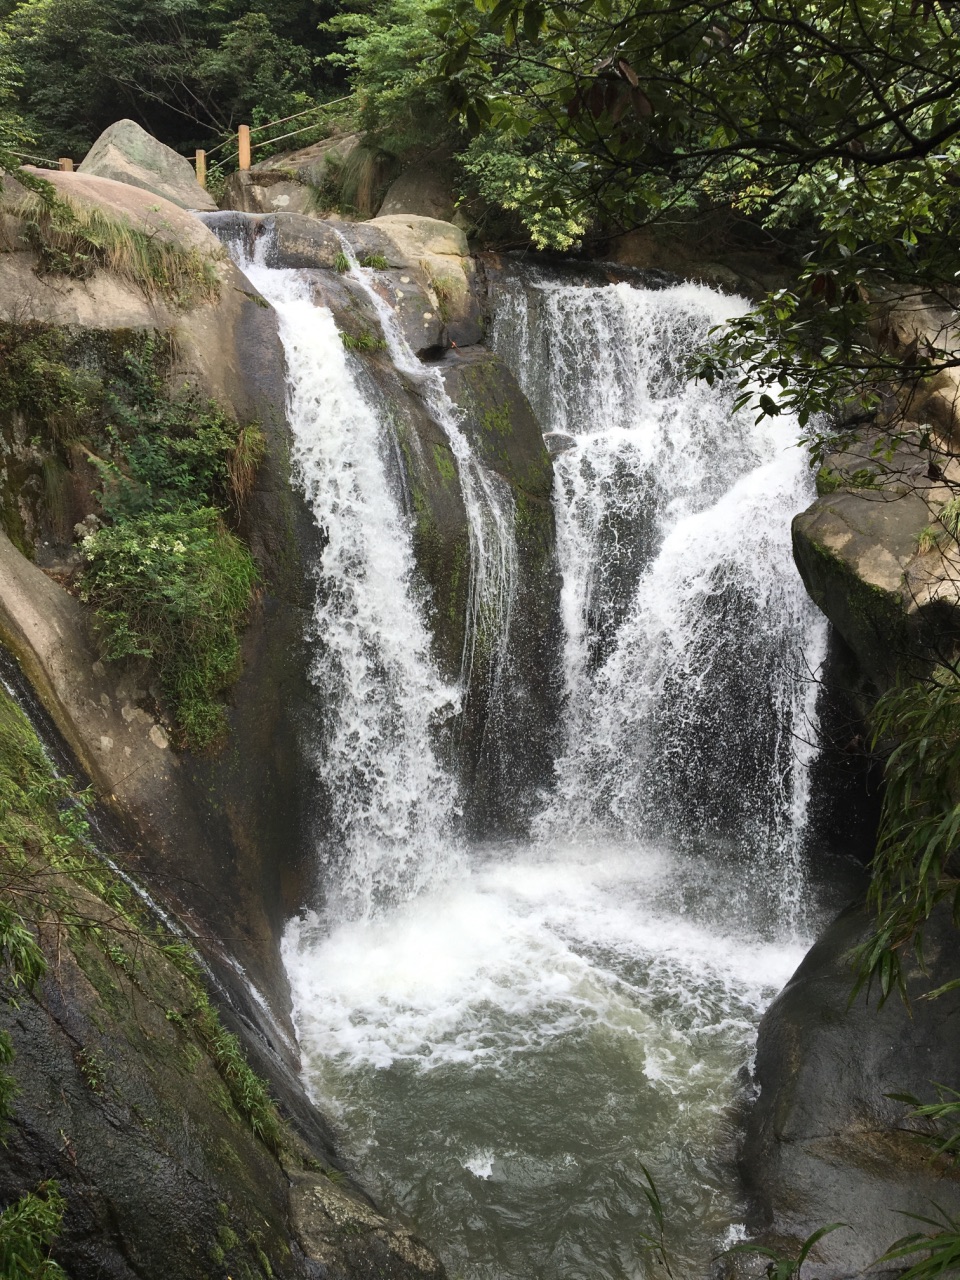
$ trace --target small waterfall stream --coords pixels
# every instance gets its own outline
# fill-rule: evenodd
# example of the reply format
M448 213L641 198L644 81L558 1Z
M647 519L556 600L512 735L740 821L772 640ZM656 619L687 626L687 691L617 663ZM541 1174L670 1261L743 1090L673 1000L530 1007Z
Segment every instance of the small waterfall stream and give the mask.
M315 305L308 276L243 260L243 269L277 311L288 363L288 404L298 477L326 541L316 572L315 669L330 723L316 744L318 776L333 799L333 832L325 844L327 903L290 922L283 946L308 1089L341 1127L346 1154L384 1205L405 1214L462 1280L639 1280L657 1269L639 1234L649 1230L644 1165L654 1173L666 1209L674 1275L699 1278L740 1217L733 1170L737 1123L758 1019L806 950L805 807L815 687L804 675L822 660L823 632L789 561L789 518L808 501L805 462L783 426L771 431L732 414L722 394L683 381L685 357L736 302L692 286L658 292L623 285L592 289L524 275L499 290L494 342L514 367L559 453L555 496L564 587L566 712L555 781L525 842L471 846L461 834L459 786L436 743L460 711L463 687L443 681L434 665L413 566L410 530L390 472L391 422L366 395L326 309ZM472 529L474 630L488 609L506 638L513 590L509 506L472 455L426 369L409 353L382 299L378 306L394 360L421 391L454 450ZM370 274L353 266L355 280L376 301Z
M438 758L434 733L459 708L460 691L442 680L430 656L430 640L412 581L414 569L410 533L388 473L387 456L392 442L350 375L347 356L330 311L314 303L309 282L298 271L269 269L256 261L243 262L250 280L275 307L288 367L288 417L294 437L294 470L326 543L316 569L313 677L325 699L328 727L318 743L315 762L332 811L333 838L324 851L333 915L368 916L376 907L413 896L450 871L458 858L452 822L458 808L457 783Z
M434 421L440 426L456 460L460 487L467 515L470 544L470 576L461 681L462 688L469 688L479 640L483 639L490 666L491 683L494 687L508 650L512 606L516 589L517 555L515 532L515 506L508 484L479 464L458 424L458 415L437 368L421 362L412 350L401 329L396 313L373 283L374 271L361 267L347 241L340 237L350 268L350 277L357 283L372 304L378 316L394 365L420 388Z

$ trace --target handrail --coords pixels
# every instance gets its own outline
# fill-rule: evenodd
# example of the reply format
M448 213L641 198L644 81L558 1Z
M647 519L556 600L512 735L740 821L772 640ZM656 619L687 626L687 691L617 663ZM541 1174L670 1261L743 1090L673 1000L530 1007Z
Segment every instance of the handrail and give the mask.
M44 157L40 157L29 153L22 153L15 151L9 152L19 159L28 161L32 163L39 163L54 169L60 169L60 161Z
M316 104L312 107L296 114L257 126L251 128L251 133L258 133L273 127L290 121L340 103L349 100L354 94L349 94L338 99Z
M316 128L316 125L311 124L289 132L274 138L265 139L253 145L251 149L255 150L260 147L267 146L288 138L293 137Z
M325 110L327 108L349 100L354 94L349 94L337 99L320 103L299 113L250 128L250 133L255 134L306 115ZM208 157L214 154L222 148L229 145L235 141L236 133L229 135L220 143L205 152ZM281 139L268 139L255 144L259 146L291 136L306 129L281 135ZM235 158L232 153L227 159Z

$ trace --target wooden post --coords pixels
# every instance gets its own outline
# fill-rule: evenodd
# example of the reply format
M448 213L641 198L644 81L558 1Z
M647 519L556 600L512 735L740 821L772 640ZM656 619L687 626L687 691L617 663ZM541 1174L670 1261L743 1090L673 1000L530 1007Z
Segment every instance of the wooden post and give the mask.
M251 157L250 126L242 124L238 129L238 166L241 171L249 170L251 166Z
M59 170L66 172L74 172L74 163L72 159L67 157L59 157Z
M199 185L204 188L206 184L206 151L197 148L195 158L196 178Z

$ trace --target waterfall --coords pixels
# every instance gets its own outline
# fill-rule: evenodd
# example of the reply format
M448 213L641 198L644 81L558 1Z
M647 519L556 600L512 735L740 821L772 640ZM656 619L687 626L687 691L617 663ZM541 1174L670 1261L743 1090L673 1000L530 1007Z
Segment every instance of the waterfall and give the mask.
M493 696L508 653L511 615L517 580L516 511L509 484L480 465L458 423L458 410L449 397L439 370L417 359L402 331L398 316L375 283L376 271L361 267L347 240L339 235L352 277L375 308L394 366L418 387L433 419L445 434L455 460L468 524L470 559L467 614L460 686L468 693L479 646L488 662L489 691Z
M731 411L730 396L686 381L686 358L739 303L699 288L582 287L528 271L496 287L493 343L522 382L556 453L555 499L564 622L562 747L549 793L536 799L533 838L506 845L472 845L459 834L460 790L436 745L462 712L470 671L494 685L509 656L518 571L511 495L475 461L438 372L411 354L375 272L351 262L349 283L376 307L393 362L442 430L455 458L470 525L470 618L460 681L444 682L433 661L400 490L389 412L379 411L326 310L314 304L309 273L241 265L276 310L286 354L296 476L323 534L313 623L314 677L325 695L316 764L334 818L324 846L326 905L289 922L282 945L308 1090L342 1129L342 1145L361 1177L389 1208L405 1214L463 1280L640 1280L657 1270L644 1248L646 1168L652 1169L668 1212L667 1241L676 1277L703 1276L741 1211L733 1168L733 1121L761 1014L806 950L803 877L807 784L824 629L805 597L790 558L788 518L809 500L805 460L782 425L767 426Z
M826 623L807 597L792 560L788 519L813 496L806 458L784 420L754 422L752 413L732 413L733 393L688 380L688 359L709 340L710 329L748 305L696 285L641 290L624 283L586 289L531 271L516 274L496 294L493 345L512 366L556 447L556 502L565 627L566 722L554 793L539 819L539 834L607 832L654 837L680 848L718 847L756 865L789 925L801 923L804 893L803 856L810 764L815 751L817 672L825 655Z
M437 750L438 729L459 712L462 691L442 679L431 656L423 605L415 588L410 532L388 461L396 447L389 418L381 420L356 379L330 310L315 303L307 274L294 270L268 268L258 259L241 261L248 278L276 310L287 366L287 413L294 441L293 468L322 535L323 549L315 568L316 594L312 628L314 648L312 677L322 692L326 726L315 747L316 766L333 820L325 851L325 876L333 918L366 916L435 882L455 868L458 855L453 828L459 805L457 783Z

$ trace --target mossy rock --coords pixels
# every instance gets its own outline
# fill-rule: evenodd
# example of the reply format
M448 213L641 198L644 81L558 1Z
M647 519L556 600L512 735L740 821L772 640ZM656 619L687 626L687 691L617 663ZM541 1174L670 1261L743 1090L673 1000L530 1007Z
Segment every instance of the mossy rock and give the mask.
M0 1159L0 1201L8 1203L53 1178L67 1202L52 1254L72 1279L204 1280L228 1275L253 1280L314 1280L319 1272L335 1279L443 1280L443 1268L407 1228L383 1218L329 1162L324 1146L304 1142L302 1125L285 1124L238 1042L222 1025L212 1007L191 948L149 917L133 890L92 852L68 785L55 780L34 732L8 695L0 689L0 859L4 864L0 909L13 909L36 929L47 974L19 989L17 1003L0 1003L0 1029L9 1033L15 1054L11 1070L18 1090Z

